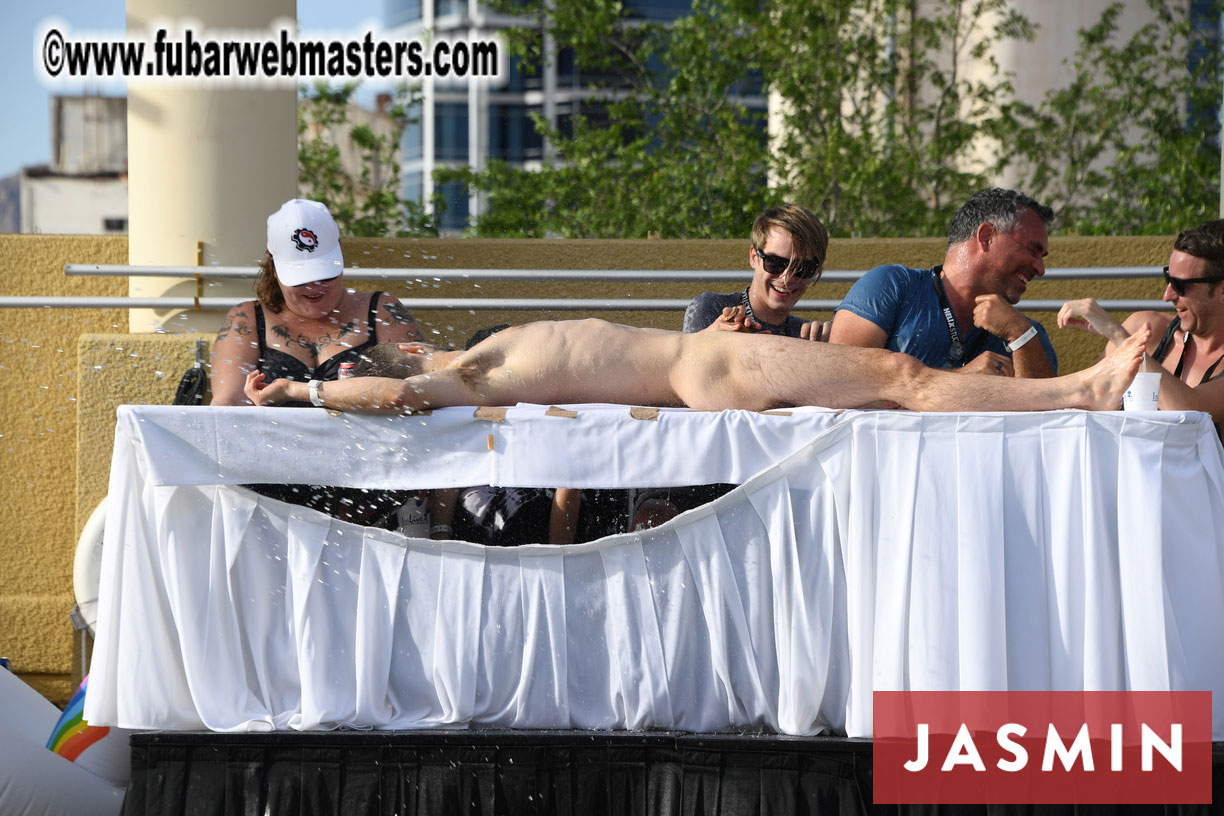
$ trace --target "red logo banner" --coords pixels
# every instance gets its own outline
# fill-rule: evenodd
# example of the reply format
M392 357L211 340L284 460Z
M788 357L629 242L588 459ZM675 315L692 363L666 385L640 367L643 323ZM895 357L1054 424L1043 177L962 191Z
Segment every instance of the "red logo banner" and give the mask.
M966 804L1039 803L1211 803L1211 692L874 692L873 784L875 804L908 803Z

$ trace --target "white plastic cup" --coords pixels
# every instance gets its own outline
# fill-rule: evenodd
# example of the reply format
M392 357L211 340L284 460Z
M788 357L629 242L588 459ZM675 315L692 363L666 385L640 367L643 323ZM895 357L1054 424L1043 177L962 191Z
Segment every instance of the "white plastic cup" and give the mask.
M1158 411L1159 386L1161 374L1157 372L1140 371L1136 374L1134 379L1123 396L1123 411Z

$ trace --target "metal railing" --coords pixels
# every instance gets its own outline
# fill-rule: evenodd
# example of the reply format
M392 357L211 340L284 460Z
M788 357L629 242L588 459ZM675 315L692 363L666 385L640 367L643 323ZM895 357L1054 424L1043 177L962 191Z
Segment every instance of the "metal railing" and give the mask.
M115 265L65 264L65 275L182 278L197 281L196 297L69 297L13 296L0 297L0 308L137 308L175 310L225 311L249 298L203 297L203 280L252 279L260 271L255 266L161 267ZM352 268L344 271L347 280L390 280L428 282L461 281L471 282L518 281L553 282L724 282L743 283L751 277L748 270L603 270ZM486 298L425 297L399 299L409 310L604 311L682 311L690 301L686 298ZM1156 267L1148 266L1063 268L1047 270L1042 280L1076 280L1152 278L1157 283ZM1109 311L1135 311L1147 309L1172 309L1171 304L1159 300L1121 299L1099 301ZM867 270L828 270L819 279L824 283L853 283ZM841 303L838 299L801 300L794 308L798 311L831 311ZM1058 311L1063 300L1026 300L1018 305L1024 311Z
M752 273L748 270L654 270L492 269L393 268L346 268L344 274L348 280L417 280L442 281L524 281L589 282L615 281L640 282L746 281ZM71 276L165 277L217 279L239 279L256 277L260 268L253 266L170 267L88 264L65 264L65 274ZM1063 280L1105 278L1158 278L1160 268L1152 266L1127 266L1123 267L1087 267L1048 269L1042 280ZM820 276L820 283L853 283L868 270L827 270Z

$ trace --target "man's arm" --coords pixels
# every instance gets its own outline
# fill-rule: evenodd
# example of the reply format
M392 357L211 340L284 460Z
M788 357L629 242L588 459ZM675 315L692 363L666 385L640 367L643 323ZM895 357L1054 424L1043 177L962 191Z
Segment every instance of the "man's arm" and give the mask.
M1065 302L1057 315L1057 324L1059 328L1076 328L1103 336L1115 347L1131 334L1121 324L1104 310L1095 299L1085 298Z
M1067 301L1059 311L1057 320L1060 328L1077 328L1103 336L1108 340L1103 356L1114 349L1135 331L1146 325L1152 327L1147 351L1150 356L1159 344L1172 318L1170 314L1164 312L1148 311L1135 312L1119 323L1092 298ZM1157 369L1149 366L1149 371Z
M1034 324L1000 295L979 295L975 300L975 307L973 315L974 325L1010 344L1026 334ZM1033 336L1020 348L1011 354L1014 376L1020 378L1049 378L1055 375L1054 369L1038 336Z
M1044 347L1036 336L1018 350L1012 352L1013 376L1020 378L1047 378L1055 376L1055 371L1047 355ZM1017 339L1020 335L1013 338L1005 338L1009 343Z
M883 348L888 338L887 333L874 323L850 311L843 309L835 313L829 338L829 343L879 348ZM1013 363L1005 357L991 352L985 352L976 357L963 367L951 371L958 372L1008 376L1013 376Z
M829 335L828 342L835 344L850 345L872 348L883 348L888 338L887 332L869 320L842 308L835 313Z
M1200 411L1209 413L1217 424L1224 423L1224 378L1206 382L1192 388L1168 371L1157 366L1149 357L1146 369L1161 371L1159 399L1158 405L1161 410L1181 410Z

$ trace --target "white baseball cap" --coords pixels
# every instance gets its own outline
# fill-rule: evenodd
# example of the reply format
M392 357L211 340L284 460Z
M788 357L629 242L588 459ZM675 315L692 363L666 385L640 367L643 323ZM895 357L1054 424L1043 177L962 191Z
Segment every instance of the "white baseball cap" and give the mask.
M325 205L312 200L294 199L283 204L279 210L267 218L267 250L272 256L279 281L286 286L296 286L336 277L343 272L343 259L339 241L339 229Z

